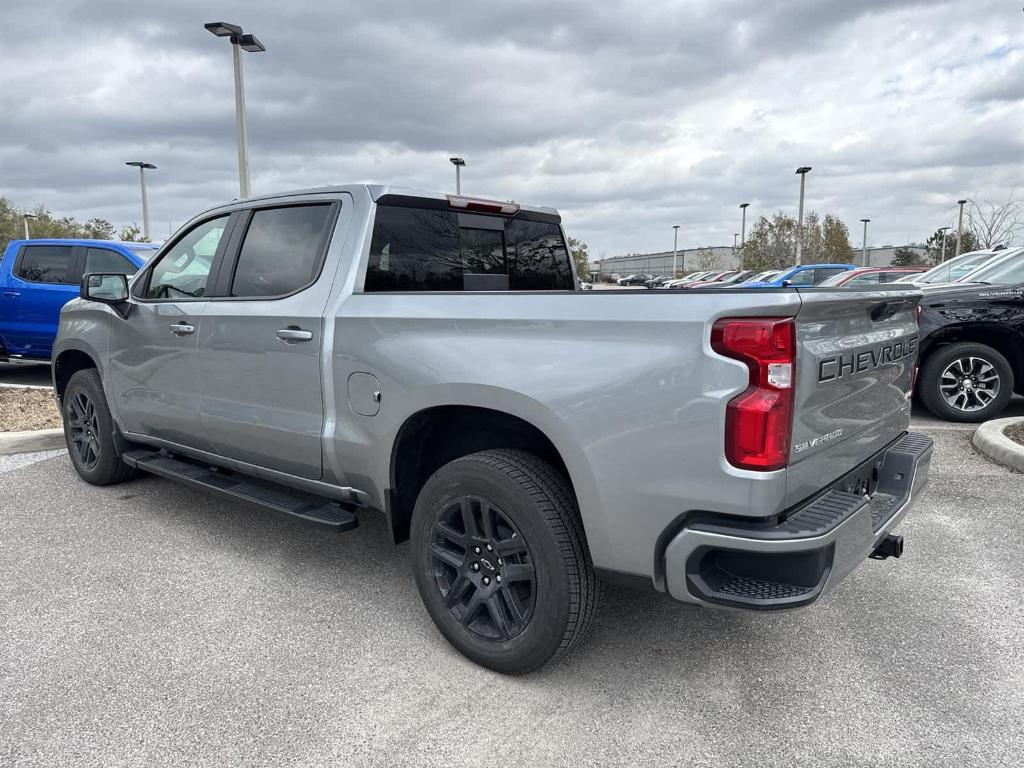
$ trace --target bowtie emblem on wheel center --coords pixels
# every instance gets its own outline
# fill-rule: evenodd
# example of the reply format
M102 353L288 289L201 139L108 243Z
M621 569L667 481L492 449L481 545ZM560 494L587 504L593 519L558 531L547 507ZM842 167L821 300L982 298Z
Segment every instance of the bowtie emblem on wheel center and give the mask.
M481 558L480 563L481 567L485 569L490 571L494 571L495 567L490 561L485 558Z

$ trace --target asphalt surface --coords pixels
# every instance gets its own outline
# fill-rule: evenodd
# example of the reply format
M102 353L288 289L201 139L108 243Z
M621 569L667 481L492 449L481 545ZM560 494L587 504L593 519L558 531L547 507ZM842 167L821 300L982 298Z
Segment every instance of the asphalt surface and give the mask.
M51 386L50 366L46 364L12 363L0 362L0 384L11 384L45 386Z
M151 477L103 490L80 482L64 454L9 458L0 476L0 765L64 766L213 765L603 766L616 765L810 765L1019 766L1024 745L1024 479L974 454L967 427L928 427L937 444L929 489L900 529L908 548L900 561L866 562L830 595L808 610L770 615L718 612L675 604L662 596L609 588L595 632L571 657L526 677L509 679L474 666L446 646L419 603L405 552L386 545L381 523L371 518L354 532L335 536Z

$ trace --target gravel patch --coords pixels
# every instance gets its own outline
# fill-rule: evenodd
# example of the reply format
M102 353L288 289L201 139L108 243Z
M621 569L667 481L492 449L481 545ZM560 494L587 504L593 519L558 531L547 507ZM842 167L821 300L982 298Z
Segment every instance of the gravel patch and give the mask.
M1024 422L1010 426L1003 431L1005 435L1019 444L1024 445Z
M11 432L55 428L62 426L62 420L55 404L52 390L1 387L0 392L0 432Z

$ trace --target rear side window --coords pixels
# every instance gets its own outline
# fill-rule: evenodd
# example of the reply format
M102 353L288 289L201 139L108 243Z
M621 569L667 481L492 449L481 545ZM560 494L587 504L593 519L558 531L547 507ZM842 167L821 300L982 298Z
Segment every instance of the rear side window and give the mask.
M809 269L805 269L793 275L786 280L791 286L809 286L813 285L815 281L814 276L815 270Z
M814 272L814 284L817 284L832 276L840 274L847 270L832 268L820 268L812 271Z
M86 253L85 273L117 273L131 275L137 271L136 267L121 254L109 249L89 247Z
M19 277L25 281L61 284L70 284L74 282L71 270L72 254L73 250L71 246L53 245L28 245L23 248L15 273Z
M379 205L376 213L365 285L365 291L559 290L573 290L572 277L568 251L559 226L554 223L441 210Z
M319 275L325 250L332 210L331 204L321 204L257 210L253 212L236 264L230 295L238 297L271 297L292 294L310 285Z

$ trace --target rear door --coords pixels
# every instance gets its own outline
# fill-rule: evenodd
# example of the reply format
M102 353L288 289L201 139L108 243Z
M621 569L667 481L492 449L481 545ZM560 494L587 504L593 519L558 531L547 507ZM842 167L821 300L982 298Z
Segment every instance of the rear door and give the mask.
M309 479L319 479L322 474L321 439L324 415L321 375L323 315L333 276L320 277L340 205L337 201L317 202L260 207L243 213L217 285L216 296L206 309L199 338L199 369L202 382L201 420L203 433L220 455L262 467Z
M0 291L0 338L9 353L44 359L49 358L56 333L60 310L66 302L78 296L79 287L74 268L78 246L59 244L24 244L20 249L12 266L11 281Z
M796 385L787 495L790 503L798 502L855 467L908 429L910 420L912 378L918 351L918 331L916 312L919 290L897 284L869 290L831 289L801 289L802 306L797 316Z

